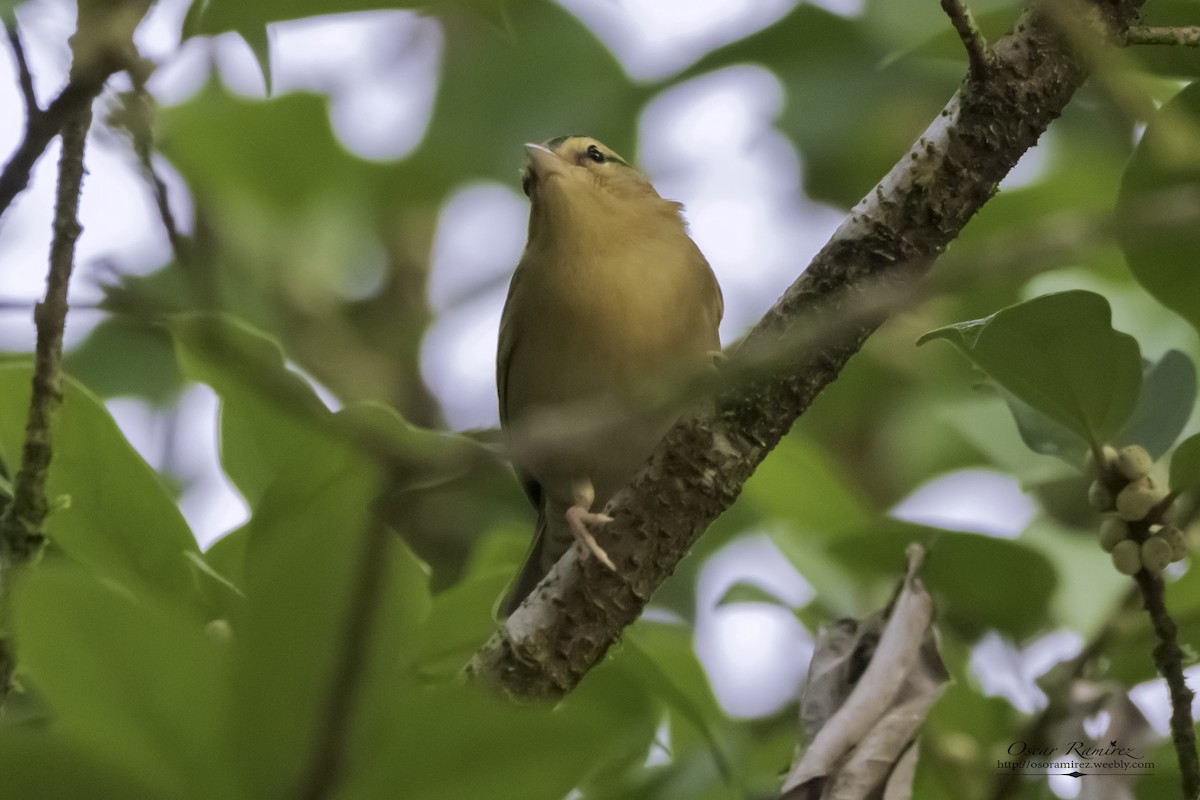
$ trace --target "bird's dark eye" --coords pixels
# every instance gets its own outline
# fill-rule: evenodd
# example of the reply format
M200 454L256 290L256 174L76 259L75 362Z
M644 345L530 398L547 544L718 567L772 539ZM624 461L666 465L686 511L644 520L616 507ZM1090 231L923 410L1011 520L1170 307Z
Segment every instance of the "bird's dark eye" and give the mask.
M522 172L522 190L526 197L531 197L531 191L533 180L533 175L531 170L526 170Z
M590 145L586 151L586 156L596 163L605 163L605 155L600 151L596 145Z

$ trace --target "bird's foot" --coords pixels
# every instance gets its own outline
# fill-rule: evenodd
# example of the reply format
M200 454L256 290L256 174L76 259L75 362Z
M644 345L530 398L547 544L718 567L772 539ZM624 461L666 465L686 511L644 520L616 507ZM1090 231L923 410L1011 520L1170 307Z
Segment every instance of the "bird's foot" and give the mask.
M616 568L604 549L600 546L590 531L588 526L599 526L612 522L613 518L607 515L600 513L591 512L587 506L579 505L574 505L567 510L565 515L568 526L585 559L589 554L593 555L603 564L615 573Z

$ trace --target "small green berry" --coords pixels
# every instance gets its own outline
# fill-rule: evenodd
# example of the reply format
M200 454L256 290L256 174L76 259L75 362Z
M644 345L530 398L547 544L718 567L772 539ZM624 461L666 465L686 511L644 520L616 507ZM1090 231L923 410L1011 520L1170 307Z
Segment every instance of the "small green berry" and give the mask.
M1127 521L1141 520L1164 497L1156 489L1150 476L1144 476L1132 482L1119 492L1116 498L1116 512L1119 517Z
M1139 445L1129 445L1118 451L1115 465L1118 472L1129 481L1135 481L1149 474L1153 465L1151 457L1147 450Z
M1094 475L1106 473L1113 467L1116 461L1118 454L1115 448L1110 445L1104 445L1102 449L1103 457L1104 462L1101 469L1097 472L1093 450L1089 449L1085 455L1084 470L1086 475Z
M1142 562L1140 548L1138 544L1130 539L1126 539L1115 546L1111 554L1113 564L1117 571L1126 575L1132 575L1138 572L1142 567Z
M1172 562L1176 562L1185 559L1188 555L1188 548L1186 536L1181 529L1173 526L1166 526L1162 531L1160 535L1170 544L1172 552Z
M1172 549L1170 544L1163 536L1151 536L1142 543L1140 553L1142 565L1148 570L1155 573L1160 572L1172 561Z
M1129 538L1129 533L1127 524L1119 518L1110 516L1105 518L1101 523L1099 530L1099 544L1104 551L1111 553L1118 543Z
M1113 509L1113 496L1100 480L1096 480L1089 486L1088 495L1088 503L1095 509L1099 511L1107 511Z

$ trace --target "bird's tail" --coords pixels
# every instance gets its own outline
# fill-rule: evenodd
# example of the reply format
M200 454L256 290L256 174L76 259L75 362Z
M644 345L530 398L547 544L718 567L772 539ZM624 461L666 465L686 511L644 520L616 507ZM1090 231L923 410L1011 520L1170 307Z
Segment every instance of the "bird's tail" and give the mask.
M545 510L539 511L534 531L533 541L520 572L512 583L498 607L498 619L507 619L516 609L533 590L546 574L542 567L542 552L546 535L546 521Z

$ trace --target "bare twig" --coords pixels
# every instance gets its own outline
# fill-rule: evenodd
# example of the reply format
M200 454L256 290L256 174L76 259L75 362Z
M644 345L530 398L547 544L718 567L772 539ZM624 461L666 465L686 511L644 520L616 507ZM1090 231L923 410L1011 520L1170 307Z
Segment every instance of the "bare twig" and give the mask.
M1139 45L1164 45L1194 47L1200 47L1200 26L1165 27L1147 26L1132 26L1126 30L1122 43L1128 46Z
M17 66L18 80L27 112L27 120L40 115L42 111L37 101L32 76L27 63L15 16L10 12L3 16L3 22L14 57Z
M68 305L68 288L74 262L75 243L81 231L78 219L78 205L84 171L84 147L92 116L89 104L75 110L63 127L63 138L46 295L34 310L37 333L32 390L20 468L14 482L12 499L0 520L0 609L6 609L11 571L37 554L45 539L42 530L48 507L45 488L52 454L51 426L62 398L62 344ZM6 644L0 651L0 704L7 694L12 667L10 654Z
M1197 756L1195 733L1191 710L1194 694L1187 684L1183 673L1184 657L1178 643L1176 624L1167 611L1164 601L1164 585L1161 575L1142 568L1134 577L1141 592L1145 607L1150 616L1157 641L1153 654L1155 665L1167 683L1172 711L1170 722L1171 737L1179 762L1181 780L1185 798L1200 798L1200 761Z
M960 0L941 0L941 6L961 39L969 59L969 76L972 81L979 82L987 78L991 63L991 55L985 38L982 34L969 8Z

